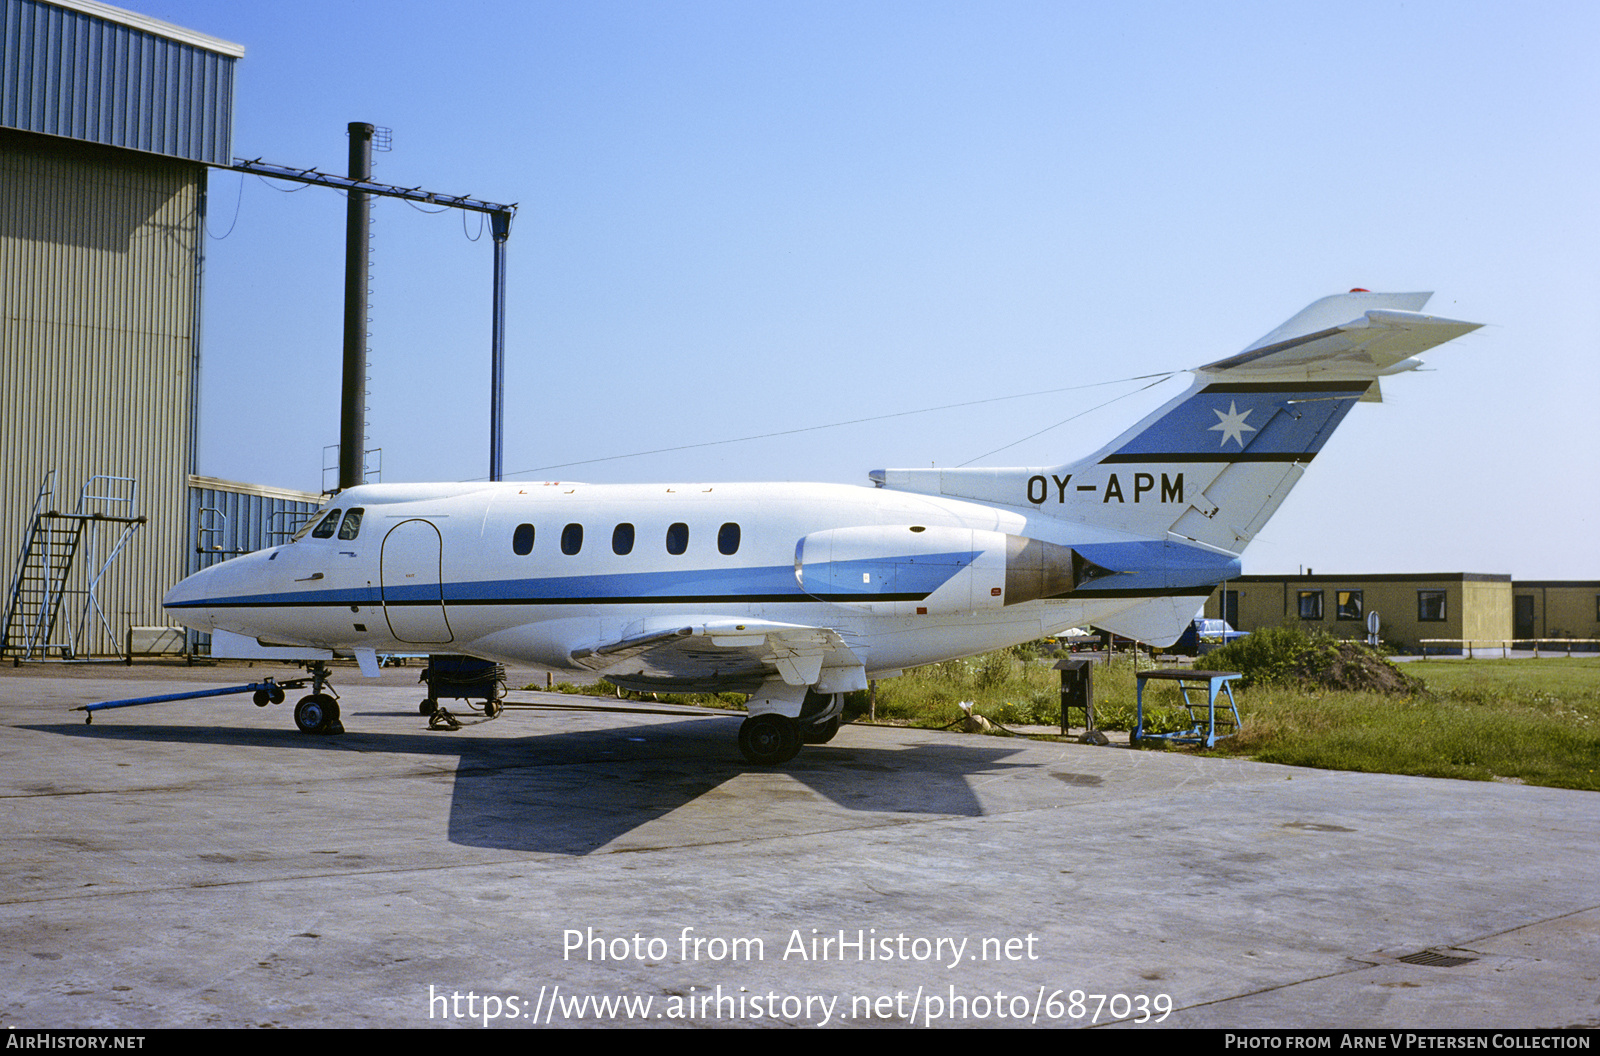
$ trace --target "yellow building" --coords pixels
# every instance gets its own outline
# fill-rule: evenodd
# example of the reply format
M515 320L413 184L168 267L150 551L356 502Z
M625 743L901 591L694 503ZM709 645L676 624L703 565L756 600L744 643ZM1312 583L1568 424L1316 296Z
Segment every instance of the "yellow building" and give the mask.
M1513 638L1556 642L1565 639L1600 639L1600 580L1584 581L1516 581L1512 583L1513 605Z
M1512 638L1513 584L1509 575L1468 573L1241 576L1223 585L1206 602L1204 615L1227 618L1236 629L1248 631L1284 625L1299 626L1308 631L1323 631L1341 638L1366 638L1370 614L1378 613L1382 641L1405 652L1422 652L1424 639L1499 641ZM1427 651L1454 651L1449 647L1429 646ZM1223 590L1227 591L1227 613L1223 613Z
M1411 654L1424 651L1423 640L1442 639L1458 642L1465 639L1484 644L1517 641L1519 648L1557 648L1566 639L1590 639L1578 649L1594 651L1600 638L1600 580L1513 581L1510 576L1473 573L1241 576L1219 587L1206 602L1203 613L1207 618L1226 618L1237 630L1249 631L1286 624L1343 638L1365 638L1369 614L1378 613L1381 639L1390 646ZM1459 644L1428 644L1427 652L1457 652Z

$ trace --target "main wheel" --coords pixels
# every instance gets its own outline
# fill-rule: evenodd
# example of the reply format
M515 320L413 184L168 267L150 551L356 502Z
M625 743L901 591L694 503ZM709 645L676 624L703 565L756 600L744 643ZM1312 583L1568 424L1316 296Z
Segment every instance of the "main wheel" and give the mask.
M841 723L839 716L833 716L824 722L809 724L801 727L801 736L804 744L825 744L832 740L839 730Z
M331 696L324 694L313 694L302 699L297 705L295 711L295 720L297 728L303 733L312 734L327 732L330 727L338 723L339 711L337 703Z
M740 750L748 761L760 765L779 765L792 759L802 746L798 723L793 719L777 714L769 713L750 717L741 726L739 736Z

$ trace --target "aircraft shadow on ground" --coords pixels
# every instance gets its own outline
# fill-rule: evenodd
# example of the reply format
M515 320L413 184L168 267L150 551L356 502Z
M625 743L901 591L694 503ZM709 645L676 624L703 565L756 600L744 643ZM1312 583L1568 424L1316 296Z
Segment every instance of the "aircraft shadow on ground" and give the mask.
M981 816L983 811L968 778L1025 765L1004 762L1019 749L988 743L919 744L907 747L809 746L782 768L757 767L744 761L735 745L733 723L696 718L685 721L506 738L473 738L471 730L394 733L353 732L337 737L306 736L296 731L142 724L41 724L22 727L47 733L121 741L342 752L350 751L458 757L448 830L449 841L466 846L569 855L587 855L676 812L672 833L662 833L662 845L724 842L741 836L803 834L815 811L840 809L867 814Z

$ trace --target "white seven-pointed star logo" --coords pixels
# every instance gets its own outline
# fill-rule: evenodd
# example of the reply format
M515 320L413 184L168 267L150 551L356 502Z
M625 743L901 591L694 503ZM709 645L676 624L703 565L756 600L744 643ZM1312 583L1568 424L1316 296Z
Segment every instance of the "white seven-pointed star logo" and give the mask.
M1244 424L1250 411L1238 412L1235 401L1230 400L1230 408L1227 413L1217 410L1212 411L1220 418L1218 424L1209 427L1209 431L1221 431L1223 434L1220 446L1224 446L1229 439L1235 440L1243 450L1244 445L1242 431L1256 431L1255 427Z

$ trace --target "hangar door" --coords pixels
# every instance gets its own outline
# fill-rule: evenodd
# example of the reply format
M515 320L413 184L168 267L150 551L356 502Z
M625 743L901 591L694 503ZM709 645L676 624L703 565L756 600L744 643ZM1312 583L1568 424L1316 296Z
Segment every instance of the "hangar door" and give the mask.
M403 642L421 644L447 643L454 639L447 619L442 590L442 539L436 527L426 520L413 519L402 522L389 531L384 540L380 560L381 591L387 620L395 638Z

